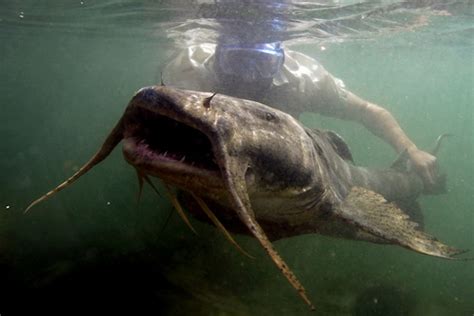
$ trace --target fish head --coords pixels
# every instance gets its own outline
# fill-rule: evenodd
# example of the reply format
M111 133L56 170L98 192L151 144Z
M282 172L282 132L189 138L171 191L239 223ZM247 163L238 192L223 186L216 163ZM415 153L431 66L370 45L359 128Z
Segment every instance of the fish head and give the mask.
M222 197L228 190L227 185L229 181L234 186L244 186L249 195L267 195L292 196L308 190L315 182L315 171L313 151L307 149L313 145L304 129L292 116L259 103L218 94L213 95L203 92L180 90L163 86L155 86L140 89L131 100L124 116L123 151L126 160L142 172L160 178L165 182L185 190L206 196Z

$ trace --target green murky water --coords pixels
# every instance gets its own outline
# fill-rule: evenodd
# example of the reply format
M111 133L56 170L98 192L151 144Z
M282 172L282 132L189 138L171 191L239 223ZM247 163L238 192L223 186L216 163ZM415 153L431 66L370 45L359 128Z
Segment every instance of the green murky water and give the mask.
M383 246L310 235L278 241L275 246L305 286L318 311L310 313L253 238L237 237L240 244L255 256L255 260L242 256L213 227L194 221L200 236L193 235L175 214L164 226L172 207L167 200L146 189L138 207L136 201L137 188L134 170L124 162L119 149L103 164L73 186L24 216L21 211L35 198L63 180L92 155L120 116L131 95L139 88L159 82L160 71L174 49L162 23L185 14L179 11L160 10L160 2L153 2L156 11L139 9L127 2L109 1L100 6L78 1L62 4L52 1L41 4L30 1L1 1L0 6L0 130L2 137L0 148L0 311L2 315L19 314L30 305L45 312L115 310L141 314L145 310L161 315L472 315L474 311L474 266L472 261L448 261L425 256L394 246ZM426 230L451 245L464 249L474 249L474 172L473 167L474 129L473 125L474 79L472 3L465 2L464 10L430 16L428 24L410 31L391 32L371 38L324 43L325 51L318 42L294 44L293 48L319 59L331 73L342 79L351 90L368 99L383 105L392 112L419 147L429 148L440 133L454 133L439 154L440 167L448 174L449 193L438 196L425 196L420 199L425 217ZM361 165L388 166L395 157L391 149L362 128L353 124L308 114L300 118L306 125L337 130L351 146L356 160Z

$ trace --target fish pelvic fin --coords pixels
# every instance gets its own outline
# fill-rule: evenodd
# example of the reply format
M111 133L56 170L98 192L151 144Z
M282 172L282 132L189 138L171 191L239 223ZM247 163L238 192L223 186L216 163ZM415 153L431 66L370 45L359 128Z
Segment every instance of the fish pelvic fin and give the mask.
M393 203L387 201L382 195L361 187L353 187L351 191L342 204L336 211L337 215L350 222L367 232L390 242L410 249L423 254L449 259L457 259L452 257L464 252L464 250L460 250L446 245L424 232L417 229L418 224L410 220L408 215L401 210Z

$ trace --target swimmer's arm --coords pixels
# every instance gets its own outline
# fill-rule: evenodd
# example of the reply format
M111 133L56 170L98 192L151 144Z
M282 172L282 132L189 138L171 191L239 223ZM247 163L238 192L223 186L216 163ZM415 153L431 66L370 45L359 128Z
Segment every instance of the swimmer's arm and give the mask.
M392 146L395 151L399 153L405 150L409 152L417 149L416 145L410 140L391 113L389 111L378 105L365 100L346 90L345 92L346 96L344 104L338 111L333 112L333 116L347 120L355 121L361 124L374 134L382 139Z
M397 153L399 153L405 150L413 163L415 169L423 179L426 185L431 185L435 183L436 175L436 157L418 148L405 133L391 113L387 110L373 103L367 101L346 90L345 93L345 99L339 108L336 107L335 111L330 114L335 117L358 122L366 127L370 131L381 138L392 146Z

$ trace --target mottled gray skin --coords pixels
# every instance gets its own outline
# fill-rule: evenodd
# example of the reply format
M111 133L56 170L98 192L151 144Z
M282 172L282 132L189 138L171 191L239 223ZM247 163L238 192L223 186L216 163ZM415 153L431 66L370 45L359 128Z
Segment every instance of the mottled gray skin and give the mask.
M414 199L421 193L423 186L421 179L413 173L405 173L390 169L376 170L355 166L338 155L325 131L311 130L304 127L290 115L259 103L216 94L207 108L202 103L212 94L178 90L166 87L155 87L141 89L129 104L130 114L138 108L166 116L200 131L210 139L219 168L225 168L224 158L225 152L236 161L236 166L245 176L245 186L257 221L264 225L264 230L273 240L303 233L319 233L333 236L384 242L379 239L362 232L355 226L349 226L331 213L332 208L340 204L353 186L362 186L382 194L389 200ZM204 170L191 166L189 161L182 163L161 161L155 157L150 160L137 153L133 132L125 132L124 153L126 160L139 169L181 189L196 193L214 205L213 209L216 213L227 212L225 216L221 215L230 229L241 224L232 207L223 178L224 170ZM131 124L124 120L125 130L132 131ZM173 130L166 136L156 135L156 137L173 137ZM231 219L236 221L234 226Z
M421 231L398 206L387 201L414 201L423 189L422 181L416 174L393 169L375 170L355 166L347 159L350 155L345 143L329 132L307 129L290 115L262 104L218 94L181 90L160 85L139 90L128 105L124 114L95 155L68 180L30 204L27 210L66 187L107 157L122 140L125 159L136 169L141 185L144 179L151 184L149 176L159 177L167 186L175 187L185 194L181 196L191 212L198 215L210 205L206 214L232 242L241 250L222 225L232 231L250 234L257 239L279 269L307 304L314 309L303 287L269 241L291 236L312 233L383 243L396 244L421 253L449 259L461 251L445 245ZM171 198L179 212L179 202ZM219 220L213 219L212 210Z

